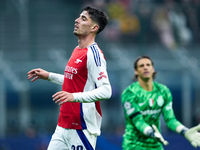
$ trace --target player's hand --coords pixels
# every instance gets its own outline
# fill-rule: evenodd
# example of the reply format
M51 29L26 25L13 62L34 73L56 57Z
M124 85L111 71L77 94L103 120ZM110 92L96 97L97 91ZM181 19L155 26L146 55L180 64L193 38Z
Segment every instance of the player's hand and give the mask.
M186 131L185 135L184 135L186 139L190 142L193 147L197 148L199 146L200 148L200 133L197 131L200 131L200 124Z
M38 69L33 69L27 73L28 75L28 80L32 79L31 80L32 82L38 79L40 79L47 80L49 76L49 72L46 71L40 68L36 68Z
M153 134L154 138L155 138L164 145L165 145L165 146L169 144L168 141L164 140L163 136L161 134L155 125L152 125L154 132L154 136Z
M56 93L52 96L53 98L53 102L54 100L56 104L57 102L60 106L61 105L67 102L74 102L74 98L72 93L69 93L65 91L61 91Z

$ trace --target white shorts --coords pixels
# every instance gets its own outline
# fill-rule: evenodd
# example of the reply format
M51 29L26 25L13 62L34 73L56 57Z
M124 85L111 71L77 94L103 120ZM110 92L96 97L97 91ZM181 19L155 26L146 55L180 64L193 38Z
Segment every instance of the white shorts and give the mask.
M53 134L47 150L94 150L96 146L96 144L97 136L90 133L87 129L83 130L68 129L57 126L55 131L54 134Z

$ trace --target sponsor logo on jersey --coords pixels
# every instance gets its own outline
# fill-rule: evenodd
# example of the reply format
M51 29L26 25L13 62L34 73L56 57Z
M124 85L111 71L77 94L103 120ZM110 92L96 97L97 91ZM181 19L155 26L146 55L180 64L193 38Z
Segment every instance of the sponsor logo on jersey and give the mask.
M101 72L100 71L99 76L101 76L96 79L99 80L103 78L107 78L107 76L103 73L105 72Z
M66 65L65 71L70 73L77 74L78 73L78 69L73 67L67 66Z
M65 72L65 78L70 79L72 80L73 78L73 74L77 74L78 73L78 69L73 67L67 66L66 65Z
M149 99L149 104L151 108L154 104L154 99L150 98L152 99Z
M78 64L83 61L79 59L76 59L77 60L73 62L75 63Z
M73 74L69 73L65 73L65 78L70 79L72 80L73 78Z
M156 109L158 110L149 110L141 111L141 114L144 115L152 115L159 114L161 111L161 109Z

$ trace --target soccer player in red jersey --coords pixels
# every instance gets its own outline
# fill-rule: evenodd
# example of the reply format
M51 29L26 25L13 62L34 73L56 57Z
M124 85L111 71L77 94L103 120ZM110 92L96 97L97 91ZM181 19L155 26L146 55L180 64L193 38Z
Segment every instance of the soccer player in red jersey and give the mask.
M40 68L34 69L28 72L28 78L32 81L39 79L49 80L50 81L62 85L62 91L57 92L53 96L53 100L60 105L61 105L60 110L58 122L55 132L52 137L47 150L77 150L75 149L84 150L91 150L95 149L97 136L100 135L100 128L102 119L102 115L100 105L100 100L109 99L112 92L110 83L108 77L106 66L106 61L102 52L95 41L95 36L99 33L104 29L108 22L108 18L106 13L94 7L87 6L82 9L80 16L75 20L74 34L78 37L78 46L74 50L65 68L64 75L59 74L46 71Z

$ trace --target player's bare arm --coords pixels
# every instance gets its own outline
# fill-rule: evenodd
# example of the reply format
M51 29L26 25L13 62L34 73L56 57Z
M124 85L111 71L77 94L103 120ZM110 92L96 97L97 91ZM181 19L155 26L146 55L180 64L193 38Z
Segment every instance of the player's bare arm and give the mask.
M46 71L40 68L36 68L38 69L33 69L27 73L28 75L28 80L32 79L31 80L32 82L38 80L36 79L40 79L47 80L49 76L49 72Z
M53 97L53 101L55 101L55 103L59 103L57 104L61 105L67 102L73 102L74 100L73 94L65 91L60 91L56 93L51 97Z

